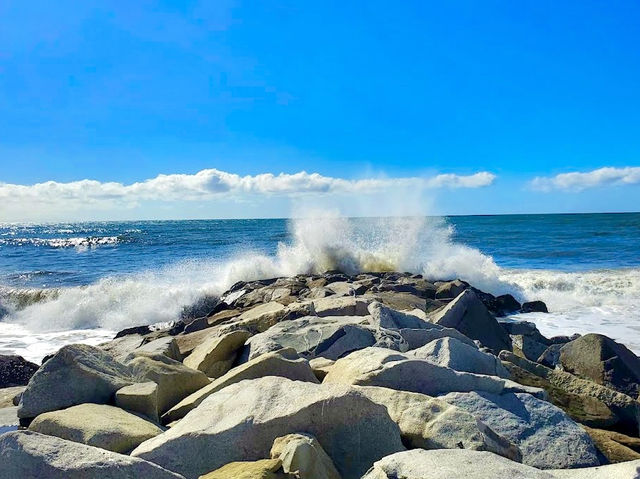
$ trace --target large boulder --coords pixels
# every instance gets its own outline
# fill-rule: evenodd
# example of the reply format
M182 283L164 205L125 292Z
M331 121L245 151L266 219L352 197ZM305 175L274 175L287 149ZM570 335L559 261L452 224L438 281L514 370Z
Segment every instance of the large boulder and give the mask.
M316 438L311 435L295 433L276 438L271 449L271 457L281 460L283 472L295 474L298 479L341 479L340 475L331 459L326 453Z
M437 364L459 371L509 378L510 374L497 357L491 354L483 352L476 348L462 342L457 339L449 337L445 337L431 342L417 349L408 352L407 355L420 359L424 359Z
M397 425L390 418L385 407L374 403L352 387L336 385L322 385L276 377L266 377L231 385L210 396L173 427L161 435L147 441L134 450L132 455L154 462L193 479L232 461L252 461L267 457L275 439L287 434L303 431L316 437L344 479L358 479L374 462L389 454L404 450Z
M153 355L162 354L176 361L182 361L183 357L181 353L175 338L172 336L165 336L147 342L143 342L140 346L133 350L129 356L125 358L125 362L131 359L140 353Z
M503 350L512 350L512 344L509 335L489 312L485 306L472 290L467 289L461 293L444 308L432 314L429 319L439 325L456 329L469 338L476 340L496 354Z
M34 373L38 370L39 366L36 364L26 360L23 357L15 355L0 355L0 388L6 388L10 387L23 386L27 384Z
M637 399L640 391L640 358L623 345L603 335L597 334L587 334L564 345L560 350L559 363L564 370L582 378L591 380L597 383L611 388Z
M424 319L412 314L395 310L377 301L375 301L368 305L368 311L371 317L370 323L378 328L395 329L429 329L430 324Z
M391 418L398 424L404 444L411 448L434 449L450 449L459 448L490 451L516 461L521 461L521 454L518 447L496 433L469 413L442 400L421 394L372 386L356 386L356 388L371 400L386 407Z
M201 371L211 378L218 378L230 370L237 356L237 352L252 335L247 331L241 330L236 330L218 337L212 337L197 346L193 351L183 362L187 366Z
M527 377L517 370L509 366L513 378L526 385L545 388L554 402L565 409L575 418L588 425L595 427L613 427L637 436L640 422L640 403L627 395L589 380L582 379L567 372L549 368L517 356L504 350L499 356L506 364L510 363L520 369L544 381L531 381L531 376Z
M320 357L335 360L354 351L375 345L381 346L396 350L405 350L409 348L407 344L399 333L391 330L376 328L367 325L369 316L330 316L326 317L308 316L280 323L267 330L248 339L242 358L252 359L264 353L292 347L303 357L310 359Z
M640 460L635 460L627 462L596 467L567 470L555 470L549 471L558 479L636 479L640 478Z
M416 449L394 454L379 460L361 479L527 479L554 479L553 475L535 468L515 462L489 452L450 449L430 450Z
M533 390L501 378L456 371L452 369L425 360L413 358L407 355L381 348L367 348L351 354L337 361L326 376L323 383L336 383L367 386L378 386L430 395L438 395L453 391L485 391L499 394L505 391L515 391L520 392Z
M288 349L278 352L265 354L233 369L207 386L186 397L163 415L163 422L169 423L182 418L190 411L195 408L206 398L212 394L232 384L248 379L254 379L266 376L277 376L299 381L318 382L307 360L299 358L293 350Z
M28 431L15 431L0 436L0 476L4 478L37 479L134 479L138 478L155 479L185 479L180 475L169 471L155 464L143 460L51 436Z
M550 403L538 399L528 394L505 394L499 395L480 392L471 392L467 393L451 393L441 397L445 401L468 411L496 432L520 447L523 463L540 469L586 467L600 465L596 448L586 432L560 409Z
M440 299L450 299L456 297L466 290L469 286L469 284L460 280L451 281L442 283L436 285L437 289L435 294L435 298Z
M145 356L140 355L127 363L133 375L141 382L154 382L158 385L157 394L158 411L160 415L192 393L204 387L210 383L209 379L201 372L188 367L163 355Z
M43 364L31 379L22 396L18 412L19 418L32 418L44 412L57 410L84 403L110 403L117 390L136 381L129 367L115 360L111 354L92 346L75 344L63 347L56 354Z
M35 418L29 426L29 430L48 435L105 449L111 451L127 454L141 443L164 432L159 427L150 422L116 407L107 405L89 404L83 404L62 410L44 413Z
M368 310L368 306L371 301L372 300L363 298L350 296L341 297L331 296L330 297L313 300L312 304L316 315L321 317L330 316L364 316L369 314Z
M115 403L117 407L145 416L155 423L159 423L158 398L158 385L152 381L139 383L126 386L116 391L115 398Z

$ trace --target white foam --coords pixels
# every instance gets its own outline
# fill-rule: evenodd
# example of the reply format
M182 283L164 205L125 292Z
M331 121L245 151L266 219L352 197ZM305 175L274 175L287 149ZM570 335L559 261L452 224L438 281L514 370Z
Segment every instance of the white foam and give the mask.
M479 288L495 294L511 293L521 300L543 299L549 306L553 315L526 315L539 324L544 334L567 334L592 331L604 332L640 350L640 331L635 329L640 322L640 313L636 305L640 296L640 278L638 270L607 271L588 273L564 273L532 270L515 271L498 268L492 258L475 249L451 241L451 228L441 220L428 218L390 218L371 221L352 221L331 214L290 222L292 242L280 244L274 256L250 252L225 260L213 259L181 262L170 267L123 277L104 278L89 286L63 289L41 301L12 312L5 319L5 327L24 328L13 335L39 333L41 341L48 341L48 333L84 330L115 331L131 326L176 320L184 308L206 295L219 295L235 282L299 274L320 273L334 268L350 273L369 271L404 271L420 273L431 279L463 278Z
M22 246L27 245L40 246L44 246L52 248L68 248L85 249L108 245L116 245L121 239L117 236L91 236L89 237L50 238L22 238L0 239L0 245L5 244L11 246Z

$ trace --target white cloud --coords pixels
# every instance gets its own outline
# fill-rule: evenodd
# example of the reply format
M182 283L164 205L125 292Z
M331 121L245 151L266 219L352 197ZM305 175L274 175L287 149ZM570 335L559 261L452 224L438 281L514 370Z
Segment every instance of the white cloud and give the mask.
M192 201L246 195L284 196L363 193L374 193L398 187L410 187L423 189L438 188L476 188L491 185L495 179L495 175L485 172L464 176L452 174L443 174L431 177L415 177L353 180L324 176L317 173L300 172L293 174L265 174L241 176L215 169L206 169L192 175L184 174L159 175L154 178L127 185L115 182L101 182L94 180L85 180L63 183L52 181L30 185L0 183L0 202L6 206L12 202L24 206L29 203L50 205L58 203L86 206L117 203L134 204L141 201Z
M559 174L552 177L536 177L531 181L531 185L534 189L542 191L560 190L575 191L579 191L590 188L607 185L636 184L640 183L640 167L627 167L623 168L605 167L587 172L574 172Z

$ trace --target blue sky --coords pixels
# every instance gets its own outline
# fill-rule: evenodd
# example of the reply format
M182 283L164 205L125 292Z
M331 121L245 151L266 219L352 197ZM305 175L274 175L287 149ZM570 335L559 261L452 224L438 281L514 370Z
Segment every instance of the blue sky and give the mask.
M540 212L634 211L640 203L640 3L632 1L610 3L586 1L311 2L275 1L251 2L214 1L149 2L11 1L0 2L0 222L25 220L284 216L299 214L311 206L335 208L346 214L478 214Z

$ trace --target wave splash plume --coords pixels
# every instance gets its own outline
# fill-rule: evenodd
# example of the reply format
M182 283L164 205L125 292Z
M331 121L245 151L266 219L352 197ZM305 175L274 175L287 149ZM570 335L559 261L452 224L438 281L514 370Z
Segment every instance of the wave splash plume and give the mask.
M475 249L453 241L453 228L442 219L418 217L369 219L349 219L327 214L310 218L291 220L289 224L289 240L279 243L275 254L248 251L225 258L182 261L167 267L135 274L104 277L89 285L46 290L0 290L0 316L5 324L14 324L32 331L56 331L85 330L116 331L134 325L174 321L179 318L184 309L209 296L219 295L236 282L299 274L319 273L336 268L350 274L371 271L398 271L419 273L430 279L464 279L480 289L496 294L511 293L520 300L543 299L555 313L539 320L553 325L555 334L577 331L576 324L580 312L587 312L591 318L600 311L640 315L636 306L640 297L640 273L637 269L580 273L564 273L546 270L513 270L500 268L491 257ZM586 329L595 330L593 321Z

